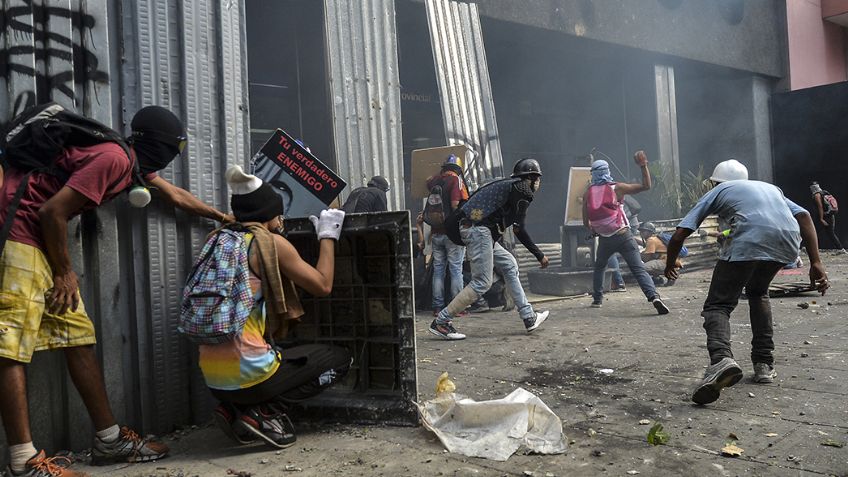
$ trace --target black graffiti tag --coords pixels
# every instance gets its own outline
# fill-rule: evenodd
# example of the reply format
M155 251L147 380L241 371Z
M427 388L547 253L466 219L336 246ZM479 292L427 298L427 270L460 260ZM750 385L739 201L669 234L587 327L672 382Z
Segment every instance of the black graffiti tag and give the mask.
M469 170L469 166L480 171L483 175L487 175L493 177L504 177L505 172L502 165L499 170L491 170L482 165L486 163L486 151L490 143L499 140L499 135L490 134L486 131L481 130L476 137L471 137L462 132L456 131L449 131L447 135L449 143L456 144L465 144L471 147L478 154L473 161L473 164L466 164L466 170Z
M4 36L6 48L0 50L0 75L7 80L15 76L33 79L34 89L19 91L8 110L8 118L0 118L0 121L9 119L27 107L35 104L52 100L67 99L73 105L87 98L79 97L79 91L85 91L84 85L89 82L108 83L109 74L101 70L99 61L94 50L86 48L83 44L88 43L94 48L94 41L84 41L91 36L91 31L97 22L94 17L79 10L36 4L31 0L24 0L22 5L6 8L0 14L0 35ZM55 24L71 25L63 31L56 31Z

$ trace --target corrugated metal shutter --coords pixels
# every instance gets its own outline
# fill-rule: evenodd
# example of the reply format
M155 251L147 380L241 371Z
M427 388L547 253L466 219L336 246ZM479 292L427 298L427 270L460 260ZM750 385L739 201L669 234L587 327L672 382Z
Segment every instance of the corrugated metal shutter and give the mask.
M189 190L206 203L223 210L229 210L223 173L228 163L243 163L248 156L245 96L246 74L242 41L242 3L229 0L186 0L182 2L139 1L124 11L125 23L136 28L123 38L126 53L139 68L125 72L126 87L124 99L128 117L143 106L157 104L167 107L183 117L190 137L187 153L162 172L162 177ZM208 231L215 225L210 221L190 219L159 203L133 215L147 219L133 222L133 240L136 300L135 327L139 374L137 402L145 429L163 431L190 422L193 414L208 406L209 397L189 357L195 350L175 331L185 276Z
M53 99L123 131L133 114L144 105L157 104L170 108L185 120L190 137L188 153L161 174L221 210L228 210L227 193L222 172L228 163L244 163L247 156L246 69L243 40L243 2L231 0L121 0L0 0L0 47L7 60L0 74L0 125L28 105ZM206 233L215 225L210 221L186 218L156 200L145 210L130 209L123 196L69 224L69 245L86 307L95 324L107 390L118 419L149 432L164 432L205 414L209 396L191 361L193 349L176 332L176 320L185 274ZM91 423L67 375L61 354L37 353L28 371L33 433L38 446L50 449L88 447L91 441Z
M325 0L325 28L328 57L333 123L338 173L350 183L342 195L346 197L352 189L362 186L374 175L381 175L389 179L392 186L388 199L390 211L404 209L402 146L400 103L400 92L394 0Z
M0 72L0 125L25 107L51 100L108 124L112 123L114 107L112 80L117 76L111 58L113 44L108 19L113 12L110 2L89 0L82 8L80 0L48 0L40 1L0 0L0 49L5 57L4 70ZM99 356L105 361L104 374L113 402L124 402L126 385L120 358L124 352L123 339L124 323L118 318L127 314L126 301L121 300L117 206L110 204L69 223L68 243L74 268L79 277L82 295L97 332ZM92 431L87 413L66 372L62 354L37 353L28 369L28 381L32 431L39 446L55 449L90 442ZM114 412L122 420L126 418L125 410L117 405Z
M496 177L504 177L503 163L488 67L477 5L449 0L425 0L442 108L442 113L448 145L467 144L478 154L473 167L467 169L473 179L479 184Z

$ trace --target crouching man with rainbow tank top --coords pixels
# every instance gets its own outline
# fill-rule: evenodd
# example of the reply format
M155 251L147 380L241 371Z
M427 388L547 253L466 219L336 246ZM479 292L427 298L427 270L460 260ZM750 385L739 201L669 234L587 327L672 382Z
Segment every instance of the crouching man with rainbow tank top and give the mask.
M275 448L284 448L293 444L296 438L294 429L286 413L288 404L305 400L316 395L345 376L352 362L350 351L339 347L314 344L297 346L281 350L271 345L269 340L287 320L298 319L303 313L293 285L299 286L314 296L326 296L332 291L335 247L345 215L341 210L324 210L319 218L311 217L320 241L319 258L315 268L304 261L292 244L281 235L283 228L283 202L271 187L254 176L245 174L239 166L232 166L225 174L232 193L231 206L237 222L245 227L242 231L248 250L249 279L254 305L240 334L223 343L199 345L199 364L210 391L221 402L214 412L215 421L227 435L240 443L248 443L258 439Z

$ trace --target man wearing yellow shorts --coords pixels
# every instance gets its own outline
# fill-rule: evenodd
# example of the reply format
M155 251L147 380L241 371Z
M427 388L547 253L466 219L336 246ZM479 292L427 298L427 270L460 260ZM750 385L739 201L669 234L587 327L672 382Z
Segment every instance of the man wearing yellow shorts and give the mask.
M95 353L95 330L80 298L78 278L71 266L67 244L67 223L70 218L107 202L134 184L134 161L138 162L139 173L147 183L157 188L166 201L193 214L225 221L230 217L203 203L188 192L169 183L154 173L166 167L181 152L186 140L183 123L169 110L151 105L139 111L132 120L131 158L114 142L85 147L68 147L55 161L56 166L67 172L68 178L64 185L56 176L36 172L31 175L14 217L7 217L10 203L26 174L11 167L0 174L0 225L13 221L0 260L0 412L10 452L10 465L5 475L39 477L57 476L70 477L84 475L69 469L55 457L48 458L34 447L30 431L25 368L36 351L62 349L74 384L79 392L93 422L96 433L92 456L93 464L151 461L166 456L169 450L164 444L143 438L127 427L119 427L111 411L100 366Z

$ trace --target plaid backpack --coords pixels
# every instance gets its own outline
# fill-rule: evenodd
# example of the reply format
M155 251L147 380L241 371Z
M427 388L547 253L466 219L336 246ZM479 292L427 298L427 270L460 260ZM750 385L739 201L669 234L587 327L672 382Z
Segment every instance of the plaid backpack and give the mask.
M248 244L244 232L235 231L228 228L223 228L209 236L187 280L183 295L178 330L191 341L198 344L216 344L228 341L241 334L245 323L254 305L254 297L249 283Z

